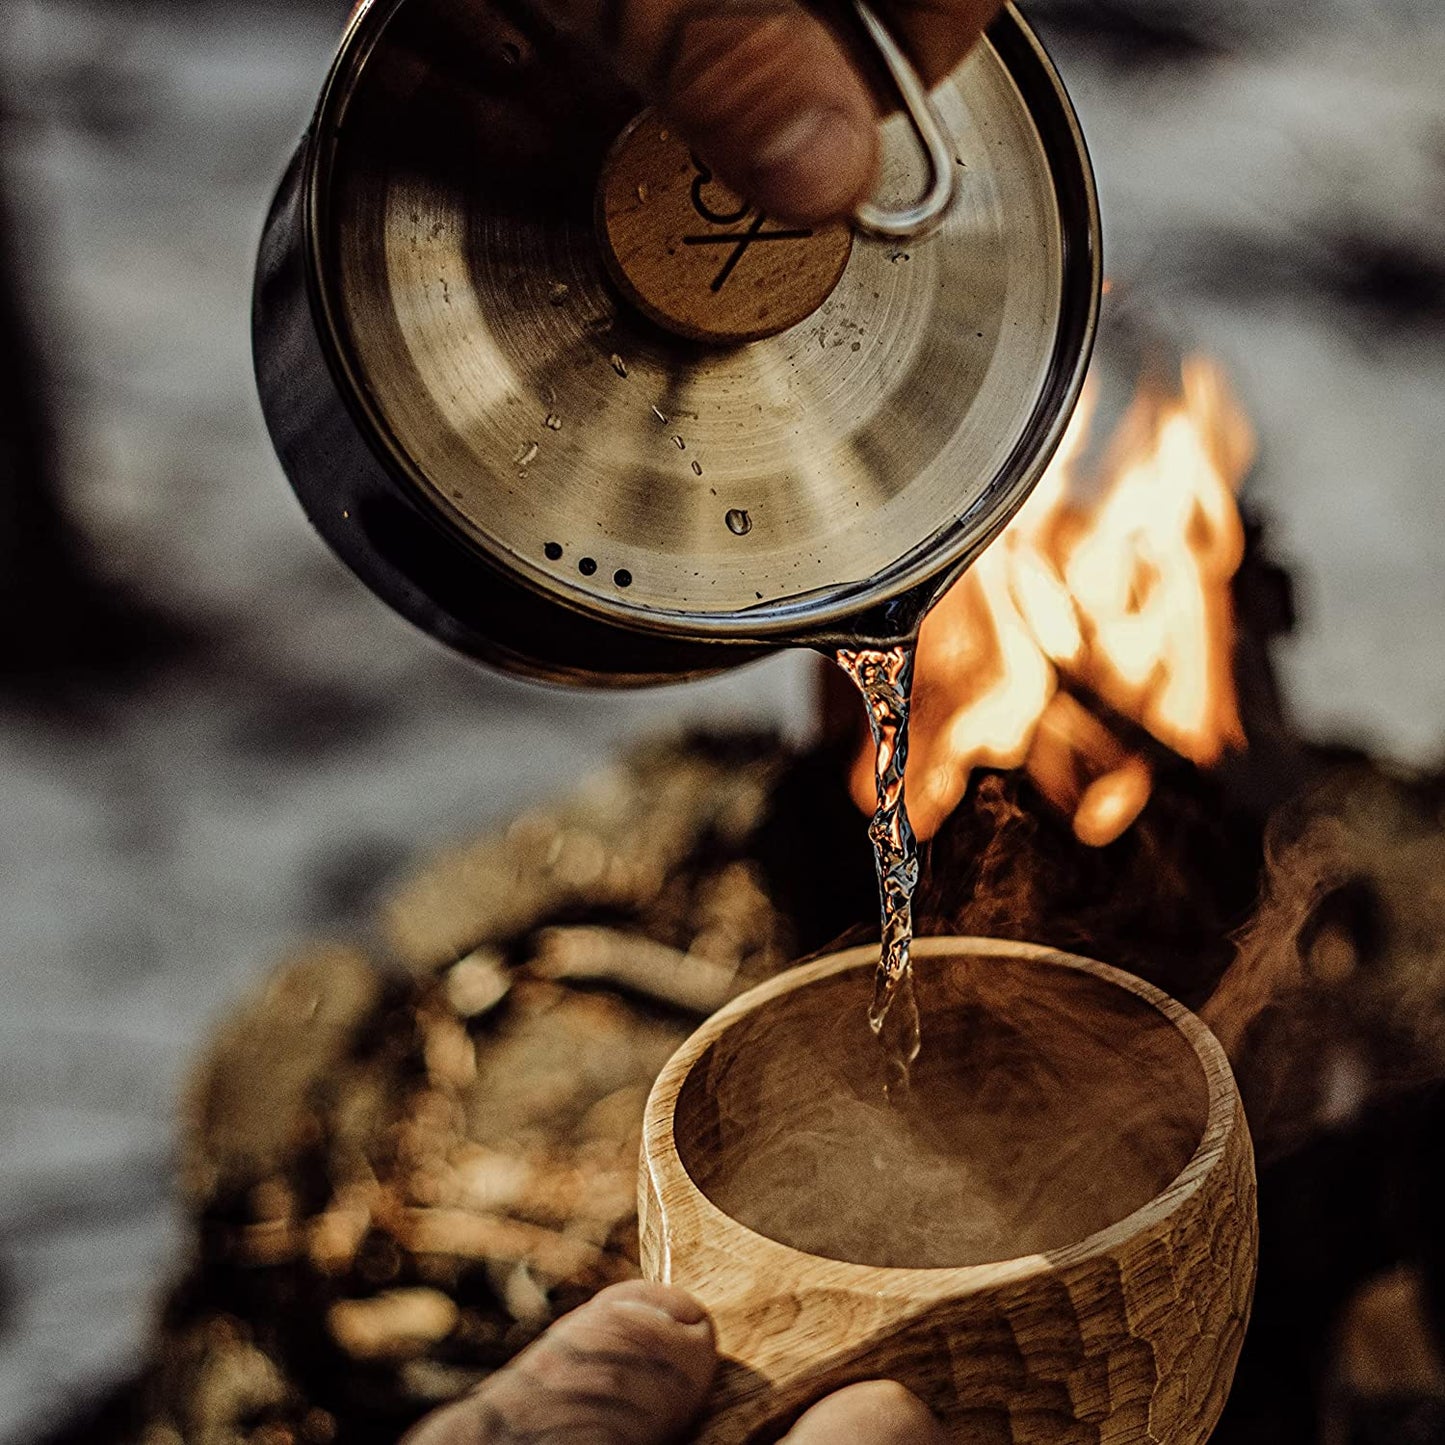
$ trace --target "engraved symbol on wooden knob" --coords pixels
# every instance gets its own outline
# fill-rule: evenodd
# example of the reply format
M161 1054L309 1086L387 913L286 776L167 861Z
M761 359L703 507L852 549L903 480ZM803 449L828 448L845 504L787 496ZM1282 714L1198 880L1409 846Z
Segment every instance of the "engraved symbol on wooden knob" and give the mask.
M842 275L851 252L852 232L844 223L804 229L775 221L726 187L654 111L639 116L619 137L605 166L598 193L597 226L608 271L625 296L654 322L685 338L727 344L754 341L780 333L808 317L828 298Z

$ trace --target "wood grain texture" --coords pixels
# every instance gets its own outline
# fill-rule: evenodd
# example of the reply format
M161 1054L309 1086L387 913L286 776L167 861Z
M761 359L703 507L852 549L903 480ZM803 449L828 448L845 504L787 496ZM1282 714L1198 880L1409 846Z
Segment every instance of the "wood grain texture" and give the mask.
M725 344L753 341L777 334L805 319L827 300L843 274L852 249L852 231L842 222L805 229L770 219L720 183L660 116L650 110L637 118L619 138L608 159L598 191L597 230L610 275L628 299L655 323L688 339Z
M746 994L710 1019L663 1069L648 1103L640 1184L642 1259L646 1274L693 1291L713 1312L725 1365L699 1440L716 1445L775 1439L807 1404L847 1382L884 1376L901 1380L928 1402L955 1440L1057 1445L1061 1442L1164 1442L1187 1445L1207 1439L1224 1406L1248 1317L1254 1281L1257 1236L1252 1148L1239 1099L1222 1049L1197 1019L1153 987L1101 964L1028 945L998 941L932 939L916 944L917 965L924 976L958 959L983 959L1000 969L1047 966L1077 971L1143 1001L1176 1031L1199 1067L1182 1069L1178 1088L1202 1091L1202 1133L1184 1168L1142 1207L1076 1243L994 1263L947 1269L891 1269L817 1258L755 1233L721 1212L699 1189L678 1158L678 1097L692 1070L729 1031L803 987L841 985L876 955L872 949L854 950L799 968Z

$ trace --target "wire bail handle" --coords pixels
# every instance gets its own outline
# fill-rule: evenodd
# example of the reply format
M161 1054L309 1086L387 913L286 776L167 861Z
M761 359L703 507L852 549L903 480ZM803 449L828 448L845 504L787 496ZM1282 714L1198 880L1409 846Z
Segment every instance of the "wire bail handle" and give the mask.
M893 209L868 201L858 205L851 220L855 230L877 239L898 240L921 238L937 228L952 203L955 186L952 143L947 128L917 71L866 0L852 0L857 16L889 73L930 170L929 188L913 204Z

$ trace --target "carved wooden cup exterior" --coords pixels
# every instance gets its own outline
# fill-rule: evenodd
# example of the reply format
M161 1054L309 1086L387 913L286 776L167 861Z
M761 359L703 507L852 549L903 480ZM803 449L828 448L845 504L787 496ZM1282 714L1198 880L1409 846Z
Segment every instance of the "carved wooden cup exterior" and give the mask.
M1235 1084L1221 1046L1196 1017L1155 988L1105 965L1032 945L981 939L928 939L915 943L926 1059L963 1042L944 1022L949 1013L968 1020L970 1052L990 1057L978 1031L1014 999L1034 1001L1062 985L1045 1014L1057 1040L1072 1039L1070 1009L1088 1014L1061 1070L1038 1070L1028 1088L1066 1091L1062 1110L1089 1110L1094 1077L1132 1077L1133 1064L1117 1056L1131 1047L1118 1022L1132 1011L1166 1039L1139 1071L1138 1092L1195 1112L1178 1158L1153 1157L1168 1172L1138 1193L1149 1175L1136 1175L1137 1204L1084 1235L1057 1237L1060 1221L1020 1241L1017 1257L945 1268L880 1267L807 1254L748 1228L718 1208L694 1179L716 1179L710 1154L748 1147L709 1099L722 1051L737 1046L727 1065L736 1077L761 1047L779 1042L760 1022L801 1009L798 1040L817 1038L824 1005L863 1015L876 948L853 949L795 969L737 999L704 1024L665 1066L648 1100L640 1181L642 1260L646 1275L691 1291L712 1311L724 1364L698 1439L716 1445L776 1439L808 1404L846 1383L879 1377L900 1380L929 1404L954 1440L976 1442L1163 1442L1192 1445L1210 1436L1230 1387L1253 1295L1257 1236L1252 1148ZM1009 1168L1018 1169L1018 1131L1033 1140L1052 1103L1021 1103ZM1107 1176L1115 1148L1107 1143L1067 1167ZM1103 1137L1127 1142L1132 1124L1102 1120ZM796 1062L800 1098L808 1085L807 1047ZM1104 1099L1096 1112L1116 1116L1117 1102ZM1089 1193L1065 1180L1062 1193Z

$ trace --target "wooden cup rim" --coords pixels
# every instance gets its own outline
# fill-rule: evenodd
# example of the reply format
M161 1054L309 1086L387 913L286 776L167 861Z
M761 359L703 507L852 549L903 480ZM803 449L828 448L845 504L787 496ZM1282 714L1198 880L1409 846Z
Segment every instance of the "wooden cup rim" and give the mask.
M1058 966L1086 973L1136 996L1173 1025L1191 1048L1203 1072L1208 1102L1203 1133L1189 1160L1168 1185L1123 1218L1073 1244L1058 1249L982 1264L921 1268L863 1265L811 1255L756 1232L720 1210L691 1177L678 1155L673 1128L679 1093L695 1065L728 1028L774 999L876 959L877 944L856 947L801 964L745 992L707 1019L669 1059L654 1083L645 1107L642 1164L644 1189L649 1178L661 1217L664 1251L660 1280L670 1281L672 1246L688 1247L690 1230L703 1232L713 1243L744 1242L756 1270L829 1287L903 1298L960 1297L1114 1256L1130 1239L1179 1211L1223 1158L1241 1119L1236 1085L1223 1047L1199 1018L1159 988L1110 965L1043 946L1001 939L938 936L914 940L913 957L924 960L950 956L991 957ZM688 1199L687 1222L669 1205L681 1191Z

